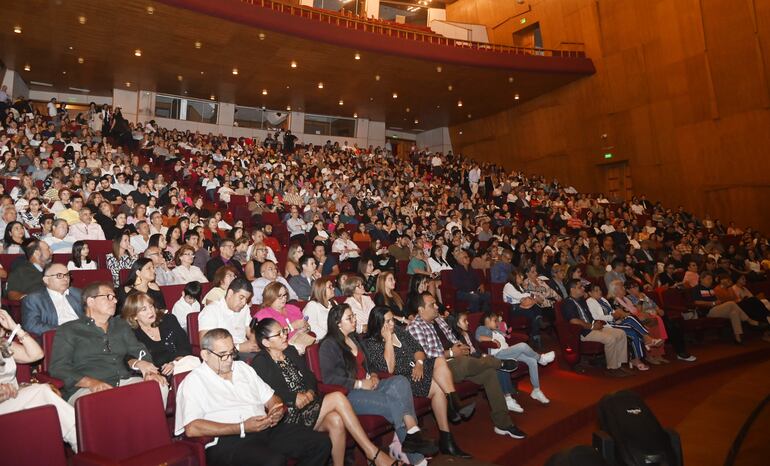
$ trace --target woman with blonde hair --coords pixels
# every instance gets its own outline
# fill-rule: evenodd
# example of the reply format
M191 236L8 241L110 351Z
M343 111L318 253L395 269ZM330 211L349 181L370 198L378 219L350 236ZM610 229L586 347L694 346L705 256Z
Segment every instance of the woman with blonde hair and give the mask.
M329 311L334 304L335 289L333 281L331 277L323 277L314 281L309 302L305 306L303 310L303 314L310 326L310 330L315 334L317 339L320 340L326 336L328 330L327 325Z
M225 296L226 291L230 284L238 275L238 271L233 266L227 265L219 268L215 273L212 282L212 287L203 299L203 306L205 306L221 299Z
M287 252L286 263L284 267L284 275L287 279L296 275L300 275L301 271L301 267L299 263L300 258L303 256L304 252L302 245L298 243L293 243L289 248Z

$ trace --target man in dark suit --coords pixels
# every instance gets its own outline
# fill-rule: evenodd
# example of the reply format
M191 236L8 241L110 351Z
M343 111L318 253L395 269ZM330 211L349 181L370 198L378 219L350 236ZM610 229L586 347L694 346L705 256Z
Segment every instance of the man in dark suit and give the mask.
M26 330L37 335L41 335L48 330L54 330L62 324L83 317L83 309L81 299L81 291L76 288L70 288L70 274L65 265L56 263L52 263L43 270L43 281L45 288L33 292L25 296L21 303L22 318L23 326Z
M211 283L217 270L224 265L229 265L235 268L239 277L243 278L245 276L241 264L237 261L231 260L235 252L235 247L234 242L230 239L224 239L220 241L219 248L219 255L210 259L206 264L205 273L207 278Z
M9 274L6 287L7 291L7 297L12 300L20 300L26 295L32 292L43 288L44 285L42 281L44 268L50 263L52 254L51 249L47 243L41 240L35 239L30 239L23 248L25 252L26 260L13 267Z
M300 300L306 301L310 299L312 292L312 285L318 275L317 270L317 262L314 256L308 255L303 255L299 262L301 269L300 274L292 277L287 281Z

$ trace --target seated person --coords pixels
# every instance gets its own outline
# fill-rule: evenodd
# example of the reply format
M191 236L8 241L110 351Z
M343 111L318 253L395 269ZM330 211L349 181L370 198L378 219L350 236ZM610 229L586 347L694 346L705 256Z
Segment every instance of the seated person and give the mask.
M398 325L406 326L409 321L407 309L401 297L396 290L396 282L394 272L384 271L379 274L376 287L376 293L374 296L374 302L376 306L386 307L393 313L393 317Z
M718 299L713 288L713 274L709 272L705 272L700 275L700 284L692 289L693 298L693 302L698 308L702 312L708 317L715 318L724 318L730 320L734 336L734 339L737 344L742 344L742 337L743 331L742 322L746 322L750 325L755 327L759 325L757 321L752 319L733 301L729 301L723 302Z
M198 267L193 264L195 253L195 249L185 243L177 249L175 256L175 261L176 267L170 271L171 278L169 284L185 284L194 281L201 283L207 283L208 279Z
M128 296L121 310L121 316L133 330L136 337L148 350L156 367L162 375L167 376L188 371L198 366L200 362L198 358L192 355L192 349L186 334L173 314L167 314L156 308L152 298L143 292L137 292Z
M326 464L331 450L331 443L328 436L303 425L281 421L285 412L284 404L277 394L244 362L234 360L239 352L229 332L221 328L215 328L205 332L201 339L201 353L204 363L189 373L178 389L176 397L175 435L184 434L189 437L215 436L215 441L206 445L206 461L213 466L236 466L255 464L275 466L286 464L288 457L296 458L300 466L314 466ZM245 280L239 279L233 283L249 285Z
M252 357L258 350L258 346L254 340L249 325L251 321L251 316L249 304L252 293L251 283L242 278L236 278L229 284L224 297L204 307L198 317L199 327L199 338L203 338L207 331L219 328L227 330L235 344L235 347L242 359Z
M457 299L468 303L468 310L472 312L485 312L490 310L490 296L475 271L470 268L470 258L467 252L461 249L456 249L454 255L457 264L453 269L450 276L452 284L457 292Z
M221 299L225 296L226 291L230 284L237 276L237 270L231 266L224 266L219 268L213 277L215 278L211 281L212 286L208 292L203 298L202 304L205 306Z
M87 206L83 206L78 213L79 222L70 225L69 233L70 237L76 241L79 240L105 240L104 232L99 224L93 220L93 217L91 207Z
M72 406L78 398L87 394L146 380L153 380L160 384L164 407L168 392L166 379L160 375L144 345L138 341L130 327L124 320L114 316L116 308L116 297L111 284L104 282L96 282L89 285L83 290L82 297L85 316L77 320L66 323L58 328L54 340L50 370L51 375L62 380L64 384L62 395ZM141 377L135 374L141 372Z
M330 393L324 396L317 391L317 379L308 368L305 361L288 342L287 329L271 318L266 318L259 321L254 330L257 342L261 350L251 363L258 376L271 386L288 407L282 422L301 425L322 432L328 432L332 445L332 462L334 466L343 466L346 446L346 432L349 432L369 460L375 465L391 465L395 462L390 456L380 451L369 439L346 396L340 392Z
M509 347L504 333L499 328L499 315L493 311L489 311L483 315L483 325L477 326L475 337L478 342L491 341L498 344L498 348L490 349L489 354L498 359L504 360L509 359L525 363L529 370L530 381L533 388L530 397L543 404L547 404L551 401L545 396L540 387L538 369L538 364L545 366L555 360L555 355L553 351L541 354L537 353L526 343L522 342Z
M51 246L52 253L71 253L74 241L69 235L69 225L65 219L54 219L50 235L46 235L41 239Z
M172 313L177 319L181 327L187 332L187 316L192 313L201 312L200 301L202 291L200 283L196 281L191 281L185 285L181 297L174 305L172 309Z
M623 330L611 327L602 320L595 320L585 301L585 291L578 280L572 279L566 284L571 297L564 300L561 309L565 321L581 327L581 341L593 341L603 343L608 375L615 377L625 377L630 374L621 366L628 361L626 334Z
M34 338L20 327L5 310L0 309L0 415L11 413L49 404L53 405L56 409L64 441L77 453L77 444L74 408L56 394L49 384L43 383L34 383L20 387L16 378L16 363L26 364L38 361L44 357L43 350ZM16 341L11 341L10 337L15 337Z
M424 292L417 298L417 317L406 327L409 332L421 346L428 357L433 358L445 357L455 381L468 380L484 386L489 403L495 434L520 439L526 438L526 434L515 426L509 417L507 405L498 380L497 370L502 368L509 371L516 370L517 362L508 360L503 361L489 357L475 358L470 356L471 348L457 339L449 326L439 314L435 299L429 292Z
M262 303L262 307L253 317L258 320L270 318L280 323L281 327L287 328L289 343L297 349L300 354L304 354L305 348L315 342L315 337L309 334L310 328L301 311L298 307L287 303L289 295L287 287L281 283L276 281L268 285L264 290L264 298Z
M27 241L24 247L26 260L13 267L9 274L6 287L7 293L7 297L12 300L20 300L29 293L45 288L43 281L43 271L50 262L52 256L50 247L46 242L36 239L32 239Z
M301 270L299 275L291 276L288 281L290 286L298 297L299 300L308 301L311 295L313 282L321 276L318 270L316 259L310 255L305 255L300 258L299 262Z
M463 407L456 391L451 372L444 358L427 358L421 347L403 327L396 326L393 313L389 308L377 306L370 313L367 332L362 341L363 345L367 352L371 369L380 372L401 375L410 380L413 396L429 397L439 431L439 448L442 453L469 459L470 455L462 451L456 443L449 429L449 419L456 423L468 420L474 407L470 407L470 414L463 414L468 409Z
M323 277L316 280L313 284L313 289L310 301L307 302L302 312L310 327L310 331L314 333L318 341L324 338L327 333L328 315L330 310L334 303L333 299L335 295L334 283L330 277Z
M358 325L357 329L357 333L362 333L366 332L366 327L371 309L375 306L374 301L365 292L363 278L357 275L350 275L343 281L341 277L341 287L343 292L347 298L344 302L349 305L356 316Z
M70 287L70 273L63 264L50 263L43 272L43 281L45 288L33 292L25 296L21 303L22 323L27 330L39 336L50 330L54 330L61 325L70 321L77 320L83 316L83 312L80 289Z
M328 332L321 344L319 350L320 365L324 383L344 386L348 391L348 399L357 415L381 415L391 423L402 446L402 451L407 454L411 464L423 463L425 456L432 456L439 451L433 442L422 437L417 421L410 384L405 377L398 375L381 380L371 371L363 348L356 337L356 317L348 305L343 303L333 306L329 314Z
M518 270L514 269L511 273L503 289L503 301L512 305L511 312L511 316L522 316L526 318L529 324L529 336L535 346L539 348L541 345L540 331L543 317L542 312L535 299L532 293L528 291L524 288L525 276Z
M67 264L67 269L71 271L74 270L97 270L97 264L89 255L90 251L87 241L81 240L75 242L72 246L72 257Z
M234 267L236 271L237 276L242 277L244 276L244 272L240 263L232 259L235 252L235 245L233 240L228 238L220 240L219 248L219 255L210 259L206 264L205 274L209 281L213 280L214 275L219 268L226 265Z
M121 287L118 288L118 306L121 307L130 293L141 292L148 294L153 300L156 308L166 310L167 306L160 287L156 282L156 269L151 259L145 258L140 258L132 264L128 277Z
M256 279L251 283L254 290L254 296L252 299L252 304L257 305L262 304L265 287L274 282L278 282L285 286L289 294L288 300L296 300L298 299L297 295L286 280L286 279L278 275L278 268L274 262L267 260L260 265L260 277Z

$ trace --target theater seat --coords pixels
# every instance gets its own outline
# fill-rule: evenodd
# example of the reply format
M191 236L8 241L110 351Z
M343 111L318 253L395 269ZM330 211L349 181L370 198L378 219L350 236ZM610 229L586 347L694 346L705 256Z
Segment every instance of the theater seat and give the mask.
M205 454L201 445L186 441L173 441L168 430L158 384L152 381L148 381L90 394L77 399L75 406L79 453L74 459L74 466L99 464L134 465L188 465L205 464Z
M62 439L62 433L56 408L51 404L0 415L0 432L2 432L2 444L7 447L2 449L0 463L15 466L37 466L45 464L47 466L66 466L67 462Z
M592 356L598 356L604 354L604 344L597 342L582 342L580 338L582 328L579 326L566 321L564 319L561 311L562 301L557 301L554 306L555 310L555 323L557 336L562 351L562 355L564 359L570 367L574 367L581 359L581 355Z
M51 384L59 389L63 388L64 384L60 379L52 377L49 373L52 356L52 352L56 331L54 330L46 331L42 336L44 357L41 363L40 369L35 376L39 382Z
M109 269L103 268L92 270L75 270L71 271L71 286L82 289L92 283L99 281L112 283L112 275Z
M200 348L199 327L198 322L199 312L194 312L187 315L187 324L188 338L191 345L193 354L196 356L200 357Z

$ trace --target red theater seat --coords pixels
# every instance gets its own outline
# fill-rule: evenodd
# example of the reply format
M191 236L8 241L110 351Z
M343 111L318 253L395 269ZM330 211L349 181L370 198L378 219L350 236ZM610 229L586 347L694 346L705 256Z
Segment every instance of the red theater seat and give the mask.
M109 269L103 268L92 270L75 270L71 271L71 286L81 289L92 283L99 281L112 283L112 275Z
M6 414L0 416L0 431L3 437L2 441L4 446L0 463L11 466L38 466L42 465L51 466L66 466L67 462L62 439L62 433L56 408L52 405L42 406Z

